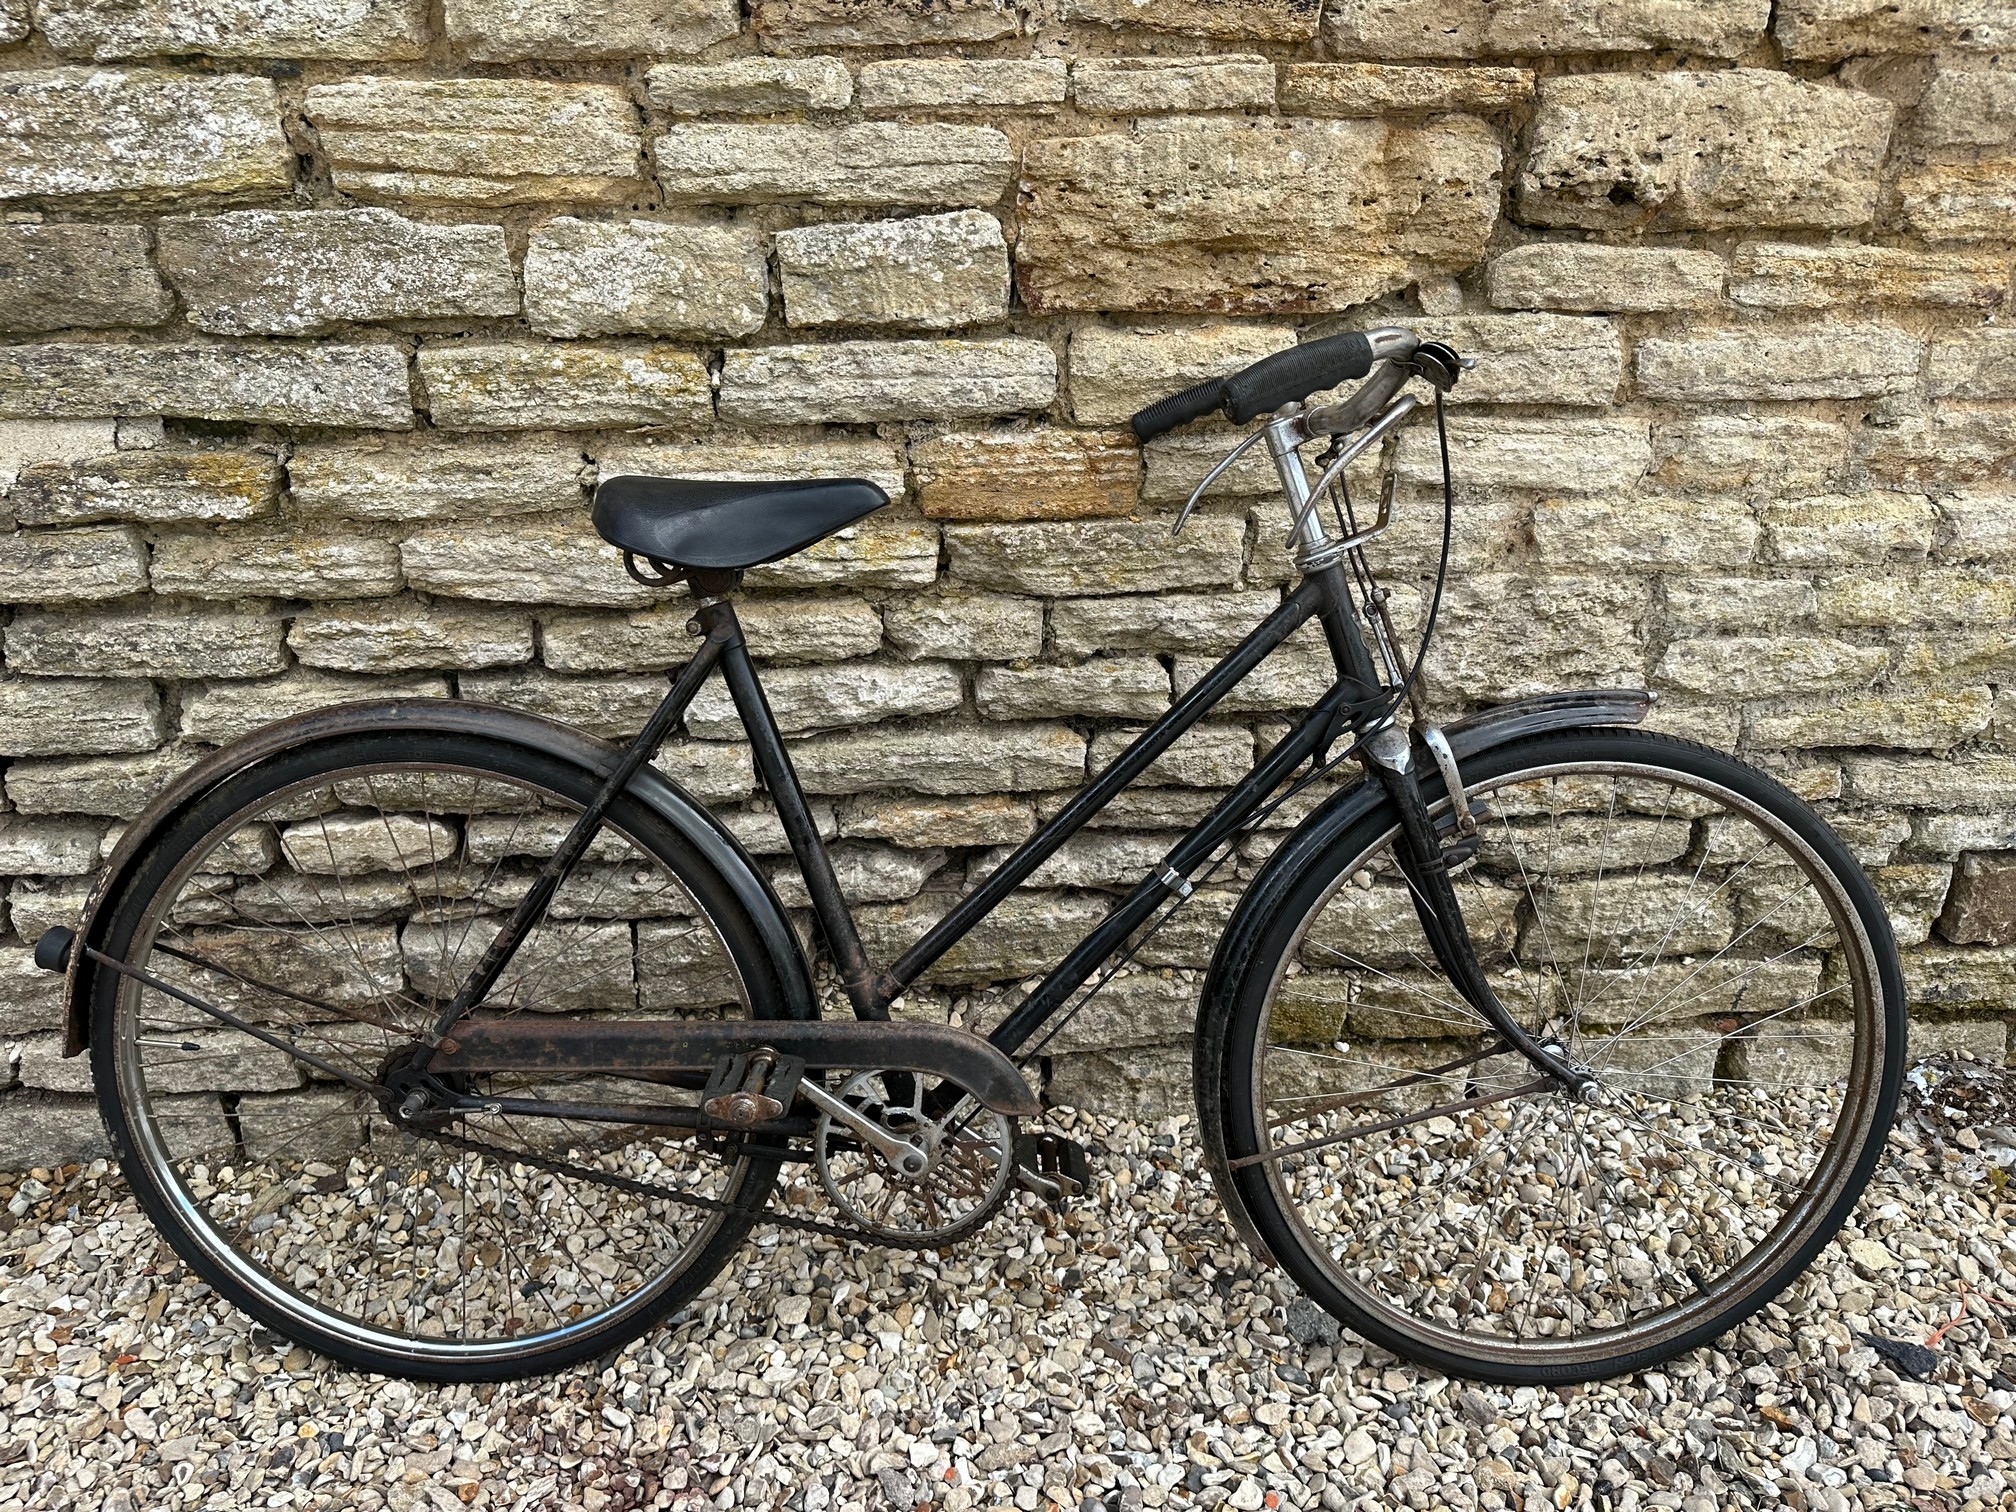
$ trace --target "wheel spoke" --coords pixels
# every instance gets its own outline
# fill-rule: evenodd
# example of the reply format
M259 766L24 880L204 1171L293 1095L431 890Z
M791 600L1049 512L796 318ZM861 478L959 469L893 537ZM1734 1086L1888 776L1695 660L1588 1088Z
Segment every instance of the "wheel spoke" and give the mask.
M1259 1105L1249 1151L1231 1153L1234 1170L1257 1165L1286 1230L1262 1229L1344 1300L1426 1347L1503 1359L1602 1360L1649 1348L1728 1308L1744 1286L1782 1282L1809 1213L1839 1187L1852 1156L1836 1101L1857 1039L1881 1031L1876 967L1839 921L1857 907L1848 883L1819 868L1789 818L1795 799L1756 800L1712 772L1722 760L1693 752L1671 765L1658 761L1572 761L1470 780L1496 841L1479 857L1480 884L1507 889L1520 911L1507 962L1494 932L1491 966L1527 984L1499 995L1524 1028L1594 1076L1586 1106L1503 1046L1453 1062L1454 1046L1487 1034L1437 966L1414 918L1368 908L1344 883L1320 894L1273 968L1275 998L1254 1048ZM1339 879L1398 871L1392 833L1331 862ZM1320 1044L1321 1029L1373 1013L1381 1035ZM1365 945L1326 910L1332 901L1381 922ZM1305 987L1304 964L1332 979Z
M284 1297L304 1329L386 1351L387 1369L495 1351L534 1358L591 1325L635 1328L670 1284L697 1287L708 1238L736 1220L643 1194L636 1183L719 1201L747 1180L741 1159L674 1129L479 1115L447 1127L474 1144L441 1143L423 1126L401 1127L403 1091L380 1102L313 1075L288 1087L290 1060L252 1032L210 1021L141 985L122 983L115 1051L120 1104L143 1162L174 1195L177 1249L200 1252L247 1292ZM517 858L592 797L592 779L545 757L511 756L516 766L384 761L368 753L347 760L333 754L315 775L260 790L191 832L154 895L135 905L128 961L185 991L255 1004L247 1023L366 1081L417 1075L432 1054L417 1038L470 952L513 906ZM660 821L618 804L596 840L593 864L565 894L566 916L538 924L497 988L498 1007L633 1012L640 921L664 921L672 946L652 968L666 996L706 1015L752 1009L724 935L679 867L677 839L639 831ZM610 1083L591 1074L469 1076L439 1093L609 1104ZM474 861L472 834L498 852Z

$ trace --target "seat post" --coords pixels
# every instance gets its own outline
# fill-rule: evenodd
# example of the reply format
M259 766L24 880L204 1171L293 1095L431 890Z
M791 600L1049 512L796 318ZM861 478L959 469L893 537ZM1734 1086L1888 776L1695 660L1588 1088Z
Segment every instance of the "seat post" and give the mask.
M683 576L697 602L705 609L740 587L743 574L741 569L686 568L683 572ZM738 644L740 640L739 622L735 631ZM727 614L733 620L733 612L730 606Z

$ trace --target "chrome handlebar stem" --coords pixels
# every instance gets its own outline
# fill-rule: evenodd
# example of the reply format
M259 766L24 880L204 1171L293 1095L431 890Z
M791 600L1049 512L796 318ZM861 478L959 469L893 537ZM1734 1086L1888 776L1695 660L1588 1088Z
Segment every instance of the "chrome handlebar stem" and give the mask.
M1265 439L1291 512L1289 544L1295 547L1297 563L1305 570L1319 569L1382 532L1390 522L1392 487L1384 489L1378 518L1372 525L1344 540L1333 540L1325 533L1316 504L1355 459L1406 419L1420 405L1417 397L1402 394L1385 404L1376 417L1331 463L1312 487L1303 470L1298 448L1308 440L1355 430L1368 417L1356 417L1351 401L1309 412L1299 402L1282 406L1261 429L1245 437L1200 480L1181 509L1171 534L1180 534L1204 493L1248 450ZM1407 327L1387 326L1366 332L1375 364L1406 361L1422 345L1419 335ZM1366 384L1381 382L1377 376L1368 375Z

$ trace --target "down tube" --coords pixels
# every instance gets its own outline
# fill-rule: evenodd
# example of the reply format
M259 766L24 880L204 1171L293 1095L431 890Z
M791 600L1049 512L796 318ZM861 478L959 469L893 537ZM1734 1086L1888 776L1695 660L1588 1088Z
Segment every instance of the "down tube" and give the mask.
M1324 590L1314 580L1304 579L1269 617L1131 744L1114 763L1014 853L880 977L877 995L883 1003L891 1000L995 908L1040 865L1217 703L1295 630L1323 608Z
M1349 681L1341 680L1196 827L1186 834L1155 871L1141 881L988 1036L1002 1052L1013 1055L1176 890L1169 878L1182 880L1238 829L1279 785L1321 748L1354 706Z

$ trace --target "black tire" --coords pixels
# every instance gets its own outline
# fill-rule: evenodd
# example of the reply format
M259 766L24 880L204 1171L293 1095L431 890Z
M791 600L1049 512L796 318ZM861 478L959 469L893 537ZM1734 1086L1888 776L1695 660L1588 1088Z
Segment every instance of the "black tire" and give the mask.
M496 1182L494 1229L503 1239L473 1239L474 1227L454 1240L463 1276L488 1264L491 1277L501 1265L504 1292L515 1287L529 1298L543 1289L553 1321L528 1322L519 1336L517 1304L506 1296L502 1318L489 1324L505 1336L458 1343L444 1322L442 1336L406 1337L320 1302L299 1287L318 1285L319 1277L304 1282L274 1273L241 1251L249 1225L240 1218L234 1239L224 1231L221 1198L196 1198L192 1192L222 1186L233 1159L248 1169L271 1167L274 1190L285 1180L295 1182L296 1196L281 1212L315 1207L299 1142L315 1122L274 1123L277 1132L265 1138L271 1153L255 1154L248 1096L223 1092L223 1112L234 1147L209 1146L193 1157L174 1159L169 1118L211 1118L209 1113L158 1112L155 1103L178 1095L172 1073L148 1067L163 1041L146 1033L149 1021L140 1005L152 991L102 968L89 981L92 1010L91 1057L100 1108L122 1169L146 1212L181 1257L235 1306L289 1338L352 1366L391 1375L439 1381L497 1380L552 1372L608 1352L641 1335L686 1304L733 1257L768 1198L777 1169L776 1158L752 1153L702 1169L700 1155L693 1156L698 1190L735 1206L733 1213L709 1215L672 1207L663 1199L639 1197L621 1220L654 1264L663 1254L672 1257L631 1293L617 1296L602 1313L587 1312L584 1321L570 1323L554 1298L560 1287L546 1278L572 1265L565 1257L567 1226L577 1208L585 1222L590 1210L552 1174L468 1155L395 1128L387 1112L362 1093L348 1110L340 1101L348 1089L333 1081L319 1084L301 1070L299 1099L320 1098L317 1108L334 1105L337 1112L318 1115L320 1123L333 1120L340 1137L360 1147L346 1162L341 1144L314 1169L340 1168L312 1191L330 1193L329 1183L354 1183L371 1171L371 1186L338 1189L323 1206L346 1200L360 1216L346 1226L358 1234L389 1211L391 1228L399 1228L407 1210L392 1199L402 1180L411 1191L433 1182L442 1195L432 1208L437 1226L452 1227L451 1189L459 1169L462 1219L469 1221L473 1191L486 1174ZM417 781L422 823L433 825L437 812L426 780L431 775L472 815L484 814L498 791L523 796L523 807L577 810L593 795L595 780L571 763L509 743L472 735L417 732L396 727L333 738L287 750L223 781L165 827L136 862L120 895L107 900L102 948L110 955L167 976L176 961L156 949L177 910L199 894L184 890L206 882L205 866L216 867L225 838L246 834L249 816L288 813L307 798L336 793L339 780L354 797L361 779L375 802L380 789L371 782ZM724 878L668 822L643 804L623 797L612 806L605 832L618 864L661 866L665 879L654 896L678 897L681 909L691 903L732 966L740 1009L755 1017L784 1017L786 997L758 930ZM484 1254L512 1246L507 1224L521 1212L546 1228L546 1249L519 1256L527 1279L517 1287L509 1256L502 1261L465 1257L464 1250ZM627 970L632 983L644 980L641 970L627 957L639 935L635 913L612 922L575 925L577 929L610 931L610 971ZM473 897L484 898L520 839L516 819L488 870L472 870L473 843L465 829L454 885L463 887L470 875L482 879ZM356 1024L287 1025L288 1038L331 1056L330 1046L360 1039ZM420 888L412 885L413 909L401 903L393 914L398 971L405 973L417 921L449 916L422 916ZM238 880L276 893L299 858L286 849L290 832L277 822L267 827L280 836L273 873ZM343 872L337 870L333 881L350 913L348 922L330 931L348 938L352 952L363 957L351 935L365 902L351 903ZM448 1276L419 1284L408 1281L411 1296L431 1292L448 1308L447 1293L458 1283L452 1267L435 1262ZM662 1249L652 1247L652 1224L678 1214L695 1229L689 1237L666 1236ZM234 1036L253 1054L279 1055L238 1031L212 1026L199 1017L193 1035ZM301 941L321 938L306 913L300 931L286 918L267 932L286 936L298 952ZM365 1035L356 1065L362 1069L384 1044L397 1044L397 1035L375 1025L365 1025L382 1038L375 1044ZM452 1127L511 1144L501 1124L479 1131L474 1119ZM537 1123L555 1139L575 1139L578 1126ZM424 1263L417 1217L405 1227L418 1264ZM390 820L381 802L378 811L388 836L409 817L395 809ZM449 894L440 890L444 859L430 873L416 866L415 873L434 876L437 908ZM295 1264L305 1247L291 1253L273 1243L275 1271L282 1257ZM464 1329L470 1327L469 1281L461 1280ZM464 922L449 971L460 961L470 926ZM628 1146L613 1156L597 1145L595 1158L623 1160L635 1154ZM454 781L486 798L455 798ZM563 982L550 988L561 1002L576 987ZM524 1136L519 1148L546 1150L536 1136ZM556 1190L574 1202L574 1208L555 1208ZM650 1131L624 1125L618 1132L636 1131L640 1148ZM592 1268L598 1261L567 1271L602 1278ZM249 980L261 974L241 961L258 959L255 955L239 958ZM230 923L256 943L255 927ZM377 1260L380 1240L373 1232L368 1255ZM312 1132L305 1143L312 1149L327 1136ZM444 937L453 924L427 923ZM375 1300L367 1286L362 1303L367 1312ZM233 980L230 990L249 991L244 980ZM527 852L523 865L536 865L537 853ZM289 1094L283 1090L265 1102L283 1101ZM373 1156L381 1141L391 1153ZM613 1212L613 1198L596 1212ZM261 1103L262 1117L279 1118ZM474 1204L489 1213L480 1192ZM348 1293L330 1283L330 1296ZM731 999L722 1005L732 1012L739 1006ZM174 1059L172 1046L158 1053ZM647 1260L634 1261L643 1275ZM605 1219L613 1233L618 1219ZM398 976L402 989L412 979Z
M1905 990L1886 914L1858 863L1820 817L1780 784L1734 758L1688 742L1632 730L1592 729L1532 737L1475 757L1463 769L1489 847L1496 818L1520 867L1493 968L1531 993L1532 1008L1502 987L1499 996L1529 1030L1551 1023L1565 1045L1604 1064L1603 1107L1557 1110L1518 1086L1537 1074L1523 1058L1503 1053L1449 1072L1452 1047L1503 1044L1482 1024L1416 1031L1451 1036L1410 1060L1357 1028L1396 1010L1424 1020L1448 1012L1453 986L1428 1009L1379 984L1375 943L1333 947L1335 923L1378 893L1396 815L1385 801L1354 822L1341 806L1315 820L1278 853L1227 936L1200 1014L1194 1064L1202 1134L1218 1193L1239 1230L1342 1323L1376 1344L1450 1375L1510 1384L1566 1384L1644 1369L1723 1334L1774 1299L1833 1237L1866 1186L1891 1124L1905 1060ZM1611 896L1709 898L1708 885L1749 902L1675 906L1658 954L1626 959L1643 902L1599 903L1604 883L1569 880L1587 815L1556 796L1546 860L1564 869L1536 888L1518 837L1541 835L1547 811L1534 796L1592 793L1611 783L1606 856L1624 792L1626 828L1645 852L1629 889L1619 866ZM1727 916L1727 941L1697 964L1663 963L1664 943ZM1681 832L1652 829L1632 803L1663 780L1690 849L1659 861ZM1605 955L1546 937L1544 919L1583 908ZM1837 1084L1839 1103L1805 1182L1795 1191L1803 1119L1820 1131ZM1765 990L1793 969L1831 986L1779 1008ZM1484 1093L1489 1106L1384 1130L1377 1126ZM1757 1211L1730 1217L1715 1201L1723 1186L1761 1195ZM1309 963L1320 951L1352 963L1343 994ZM1651 1006L1620 1008L1591 993L1642 982ZM1538 1152L1542 1123L1567 1125L1556 1160ZM1423 783L1447 837L1450 807L1439 780ZM1825 912L1781 911L1804 881ZM1337 996L1336 1038L1306 1005ZM1824 931L1765 956L1818 916ZM1800 1066L1806 1080L1773 1080L1765 1066ZM1678 1226L1687 1198L1715 1216ZM1524 1311L1505 1274L1531 1278ZM1315 1061L1332 1081L1314 1091L1304 1066ZM1768 1124L1787 1137L1738 1142ZM1738 868L1735 854L1757 834L1765 838ZM1681 895L1672 879L1690 865L1692 891ZM1786 890L1767 907L1761 877ZM1742 880L1771 843L1782 848ZM1572 1030L1560 1029L1572 986Z

